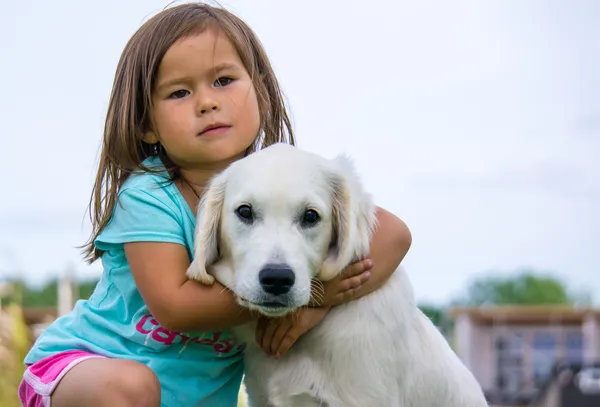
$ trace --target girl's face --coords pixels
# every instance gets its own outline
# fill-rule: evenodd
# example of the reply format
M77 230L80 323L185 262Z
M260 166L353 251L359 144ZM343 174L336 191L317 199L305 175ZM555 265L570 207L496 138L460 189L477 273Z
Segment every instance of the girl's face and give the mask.
M145 135L144 140L149 143L160 142L173 162L185 169L219 169L242 157L259 133L260 119L257 97L252 81L232 43L222 31L208 29L201 33L178 40L169 48L161 62L152 94L153 106L152 117L155 129Z

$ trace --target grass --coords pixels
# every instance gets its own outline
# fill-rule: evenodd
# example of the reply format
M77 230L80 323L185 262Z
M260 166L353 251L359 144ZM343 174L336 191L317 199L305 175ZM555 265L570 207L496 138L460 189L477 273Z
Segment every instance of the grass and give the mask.
M0 369L0 407L20 407L21 405L17 395L17 389L22 377L24 370L23 360L28 350L29 343L27 328L23 316L21 307L16 304L10 304L2 308L0 315L0 365L2 365L2 369Z

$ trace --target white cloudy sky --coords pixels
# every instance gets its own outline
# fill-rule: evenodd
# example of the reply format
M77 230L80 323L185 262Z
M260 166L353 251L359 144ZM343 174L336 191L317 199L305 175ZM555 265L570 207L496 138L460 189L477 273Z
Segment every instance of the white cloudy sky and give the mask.
M525 266L554 272L575 287L600 291L600 75L600 3L594 0L414 1L322 1L230 0L220 2L242 17L256 30L268 51L289 100L300 146L330 157L342 151L353 156L378 204L401 216L413 231L414 244L405 262L420 300L442 302L459 293L470 279L495 269L505 273ZM84 242L90 230L85 216L113 74L124 44L142 22L168 3L160 0L97 1L6 1L0 17L1 73L0 122L2 126L0 224L0 274L17 270L33 282L42 281L72 262L81 277L98 276L100 265L85 266L75 246Z

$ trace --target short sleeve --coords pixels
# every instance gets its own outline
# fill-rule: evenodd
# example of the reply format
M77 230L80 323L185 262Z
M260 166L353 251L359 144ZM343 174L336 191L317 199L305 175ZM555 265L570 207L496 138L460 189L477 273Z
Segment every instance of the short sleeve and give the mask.
M184 233L182 225L181 214L177 213L176 208L171 207L157 196L139 188L126 188L120 192L110 221L96 239L94 244L101 250L108 250L122 244L136 241L177 243L185 245Z

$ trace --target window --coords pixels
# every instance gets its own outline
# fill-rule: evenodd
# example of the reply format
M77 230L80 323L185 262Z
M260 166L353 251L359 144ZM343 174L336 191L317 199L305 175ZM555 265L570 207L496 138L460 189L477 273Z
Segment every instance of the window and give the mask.
M584 339L581 329L563 326L557 329L539 326L535 328L529 326L524 333L515 333L505 329L497 336L494 344L495 354L496 375L495 379L497 392L500 397L509 397L517 395L525 395L538 390L548 379L555 365L560 359L569 362L579 363L583 362L584 346Z
M519 394L523 389L525 382L524 368L523 364L524 344L523 338L521 334L513 333L507 333L497 338L495 343L496 353L496 366L497 368L496 381L497 388L500 393L507 395Z
M570 332L566 333L565 340L565 357L568 362L581 363L583 359L583 336L581 332L577 331L578 332Z
M551 373L552 368L557 359L557 355L558 339L556 334L547 332L539 332L534 334L533 341L533 372L534 382L536 386L541 386Z

